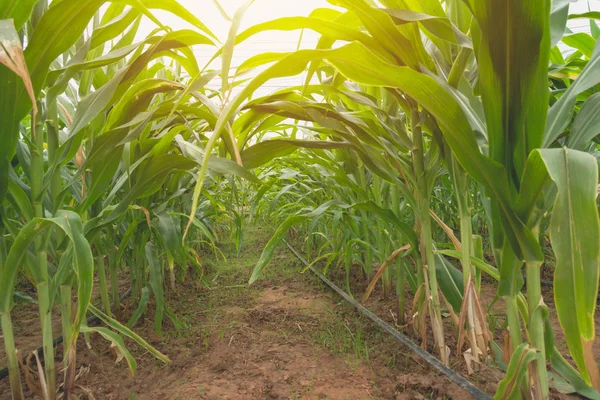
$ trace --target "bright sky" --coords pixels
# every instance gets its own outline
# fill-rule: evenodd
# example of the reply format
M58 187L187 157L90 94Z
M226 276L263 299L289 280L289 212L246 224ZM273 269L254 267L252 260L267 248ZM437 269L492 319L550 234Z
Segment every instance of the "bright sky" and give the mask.
M286 16L306 16L315 9L321 7L333 7L325 0L255 0L254 4L249 8L242 22L240 32L248 27L259 23ZM235 48L232 66L235 67L248 58L259 53L270 51L286 52L295 50L300 36L300 31L283 32L275 31L257 35ZM230 27L230 22L224 19L212 0L180 0L178 1L210 28L223 42L226 38ZM570 13L581 13L588 10L588 5L593 10L600 10L600 0L571 0ZM295 77L276 80L268 83L260 92L271 92L279 88L303 83L303 77ZM180 29L190 27L186 23L171 14L164 12L156 12L157 17L166 25L170 26L174 29ZM218 0L225 11L231 18L235 12L246 0ZM301 48L314 48L319 36L310 30L303 33ZM569 28L575 32L589 31L588 21L582 19L569 21ZM207 62L213 54L214 50L204 46L195 51L201 65ZM155 27L151 22L147 21L142 26L140 34L146 34Z
M588 2L589 4L589 10L596 11L600 11L600 0L571 0L570 11L571 14L579 13L583 13L588 11ZM589 32L589 24L588 20L580 19L582 20L573 20L569 21L568 26L572 31L577 32Z
M238 33L253 25L263 22L287 16L307 16L315 9L321 7L333 7L325 0L255 0L244 16ZM300 31L293 31L287 32L277 31L264 33L255 36L240 45L236 46L232 63L232 67L236 67L245 60L257 54L269 51L280 52L292 51L296 49L300 35ZM212 0L179 0L179 3L185 7L211 29L211 30L223 43L227 37L230 27L230 22L225 20ZM261 91L262 95L283 87L302 83L301 77L274 80L274 81L267 83ZM169 13L153 11L161 22L175 29L189 28L188 24ZM231 18L236 11L247 0L219 0L219 4ZM194 50L202 67L214 54L215 49L204 46ZM313 32L304 32L302 39L302 48L314 48L319 36ZM144 36L155 27L149 20L144 22L139 32Z
M317 7L332 7L326 0L255 0L254 4L250 7L244 18L241 29L243 29L255 24L277 18L287 16L307 15ZM212 0L179 0L179 2L202 21L209 26L214 33L221 38L225 38L229 29L229 22L223 19L217 8ZM299 34L290 34L279 32L261 37L261 41L269 44L269 49L279 44L287 44L291 41L294 49ZM600 0L571 0L570 13L579 13L587 11L589 6L592 10L600 10ZM218 0L222 7L230 17L236 11L246 0ZM168 13L157 13L163 23L170 25L175 29L185 27L185 23ZM575 31L586 30L588 25L585 20L574 20L569 23L570 28Z

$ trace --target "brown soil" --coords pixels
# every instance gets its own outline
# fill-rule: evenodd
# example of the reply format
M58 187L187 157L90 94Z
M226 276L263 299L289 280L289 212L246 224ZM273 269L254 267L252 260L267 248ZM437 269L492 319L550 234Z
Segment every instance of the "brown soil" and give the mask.
M185 327L178 331L166 317L162 338L154 333L153 308L151 303L144 319L133 329L171 359L171 364L164 364L131 342L125 341L137 361L137 369L133 378L124 360L117 362L118 357L114 349L98 335L91 335L91 348L87 347L83 339L79 341L77 359L80 375L76 381L78 397L84 399L336 399L466 399L468 395L358 314L335 295L320 286L316 278L308 274L298 275L299 265L282 248L264 279L250 287L243 285L258 255L251 252L222 265L210 289L189 280L178 285L176 293L168 293L168 308L175 312ZM18 347L23 350L30 350L40 345L35 305L18 305L13 314ZM9 398L8 379L0 380L0 399ZM133 299L124 302L123 317L129 316L135 307ZM257 243L247 244L248 249L262 249L264 237ZM4 364L4 354L0 352L0 362ZM55 353L63 355L60 345ZM54 332L61 332L58 323Z
M97 335L92 335L89 349L82 338L78 345L78 366L77 393L80 399L356 399L466 399L468 395L367 320L325 287L311 273L299 274L300 265L285 248L279 250L263 280L250 287L244 285L268 237L258 230L239 257L231 256L228 262L207 261L208 285L201 285L197 279L179 283L176 292L167 291L167 304L185 326L178 331L166 317L162 337L155 335L152 300L144 317L133 329L152 345L171 359L171 364L164 364L130 341L125 341L137 361L137 369L133 377L126 364L106 341ZM504 374L494 365L483 365L478 373L469 377L463 359L456 354L456 333L451 318L445 318L446 343L452 350L451 367L492 395ZM17 347L25 353L39 346L41 341L36 304L17 304L13 312ZM484 308L490 311L488 319L497 342L501 346L504 333L504 304L497 299L495 282L483 281L481 296ZM393 326L398 322L394 297L383 301L380 284L365 305ZM544 288L544 298L549 307L556 344L563 354L568 354L554 309L551 288ZM357 298L363 293L368 282L358 275L351 278L352 291ZM123 303L122 320L126 322L136 306L132 298ZM0 399L9 399L8 379L0 380ZM343 271L332 271L332 278L343 287L345 283ZM410 326L402 330L417 343L422 343ZM427 350L435 355L433 338L428 331ZM552 397L556 399L574 398L553 391ZM63 350L59 345L56 351L58 368ZM128 285L127 276L122 275L121 292ZM407 315L412 303L411 295L407 289ZM0 348L0 366L5 364L4 348ZM595 359L600 359L600 346L594 346ZM33 295L33 289L24 284L21 290ZM58 319L54 325L55 336L61 331ZM28 398L36 397L29 391Z
M481 389L490 394L495 393L498 384L505 374L497 366L490 364L480 366L480 370L473 375L469 374L463 359L458 357L456 353L457 341L456 327L447 313L443 312L446 345L452 350L450 363L453 370L457 371ZM505 310L504 301L497 296L497 284L490 278L484 277L481 288L481 297L482 305L488 316L488 322L496 343L502 347L506 331L505 326ZM397 325L397 308L395 294L385 301L380 283L370 297L363 305L375 313L381 318L401 331L408 336L416 343L423 343L411 326L407 326L403 329ZM554 344L570 363L576 368L570 357L565 338L559 323L555 308L552 287L542 286L542 294L549 311L550 319L554 334ZM368 283L364 277L353 276L351 289L357 298L366 290ZM434 339L430 329L428 327L426 343L427 351L436 356L437 350L434 346ZM580 399L578 395L566 395L551 387L551 399ZM411 291L407 288L405 304L408 321L413 299ZM593 347L593 353L596 360L600 360L600 341L596 340ZM333 280L340 286L344 285L343 271L334 274ZM596 327L596 332L600 332L600 308L597 308L595 323ZM360 271L360 266L354 265L353 272ZM469 346L465 344L463 351Z

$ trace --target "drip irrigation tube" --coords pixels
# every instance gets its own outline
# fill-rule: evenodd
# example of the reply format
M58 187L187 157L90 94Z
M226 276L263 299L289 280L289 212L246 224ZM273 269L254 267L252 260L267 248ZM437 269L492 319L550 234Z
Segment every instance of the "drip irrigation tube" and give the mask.
M476 399L487 400L492 400L490 396L475 386L465 378L442 363L442 362L413 342L409 338L398 331L382 320L369 310L356 301L336 285L307 263L307 262L288 242L284 240L291 252L320 279L364 315L370 319L381 328L403 344L433 367L448 377L452 382L456 384ZM0 381L8 376L8 368L0 369ZM99 322L99 317L93 316L87 320L88 325ZM54 348L63 342L63 337L59 336L53 342ZM131 289L129 289L120 297L122 302L131 292ZM37 349L40 359L43 359L43 347ZM23 363L26 363L26 357L23 357Z
M92 325L97 323L101 320L95 315L88 318L87 323L88 325ZM0 381L8 376L8 366L0 370ZM54 348L55 348L64 341L63 336L62 335L54 339L53 344ZM122 301L126 298L131 294L131 288L130 288L120 296L120 300ZM44 355L43 351L43 347L39 347L37 350L38 356L41 362L43 359ZM28 356L24 356L22 360L23 364L27 364L27 360Z
M320 279L364 315L403 344L433 367L448 377L452 382L456 384L476 399L480 399L491 400L491 397L462 376L442 363L442 362L413 342L407 337L382 320L369 310L356 301L345 292L310 265L307 262L285 239L284 242L293 254Z

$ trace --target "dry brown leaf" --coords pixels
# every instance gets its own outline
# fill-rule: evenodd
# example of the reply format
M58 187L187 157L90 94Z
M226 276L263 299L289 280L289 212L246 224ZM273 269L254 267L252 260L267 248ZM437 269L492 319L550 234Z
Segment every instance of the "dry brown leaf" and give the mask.
M23 81L33 106L34 116L38 114L35 96L30 76L24 56L20 39L14 27L14 23L12 19L0 20L0 62L20 77Z
M115 364L119 364L124 358L124 356L117 346L114 345L114 343L111 343L110 348L111 351L115 357Z
M412 247L408 244L396 250L387 258L383 264L379 269L373 278L362 297L360 301L365 302L369 298L376 285L378 281L381 277L391 261L392 261L400 254L405 251L410 249Z
M37 396L43 397L43 391L35 371L30 368L32 361L33 354L31 353L27 355L26 361L24 364L23 359L17 350L17 358L21 369L25 376L25 381L27 386L32 393Z

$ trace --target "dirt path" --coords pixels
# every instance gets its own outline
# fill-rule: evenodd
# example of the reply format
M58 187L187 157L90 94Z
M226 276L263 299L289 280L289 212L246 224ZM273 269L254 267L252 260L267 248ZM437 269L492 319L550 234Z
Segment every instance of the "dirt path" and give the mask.
M166 366L132 344L130 348L138 363L137 371L132 378L124 360L116 363L117 355L102 338L92 335L91 350L81 340L78 350L78 362L82 371L77 383L81 399L225 399L438 399L443 398L466 399L468 395L443 377L433 372L388 336L360 317L332 293L321 287L312 275L298 273L300 267L293 257L282 248L262 280L250 287L244 285L268 236L257 230L247 234L248 241L239 257L231 256L227 262L212 262L207 281L211 289L190 282L183 282L168 300L168 305L186 327L177 331L166 319L163 337L155 336L153 319L147 317L133 329L171 359L172 363ZM6 380L0 382L0 399L8 398L8 388ZM152 306L147 312L152 316Z

